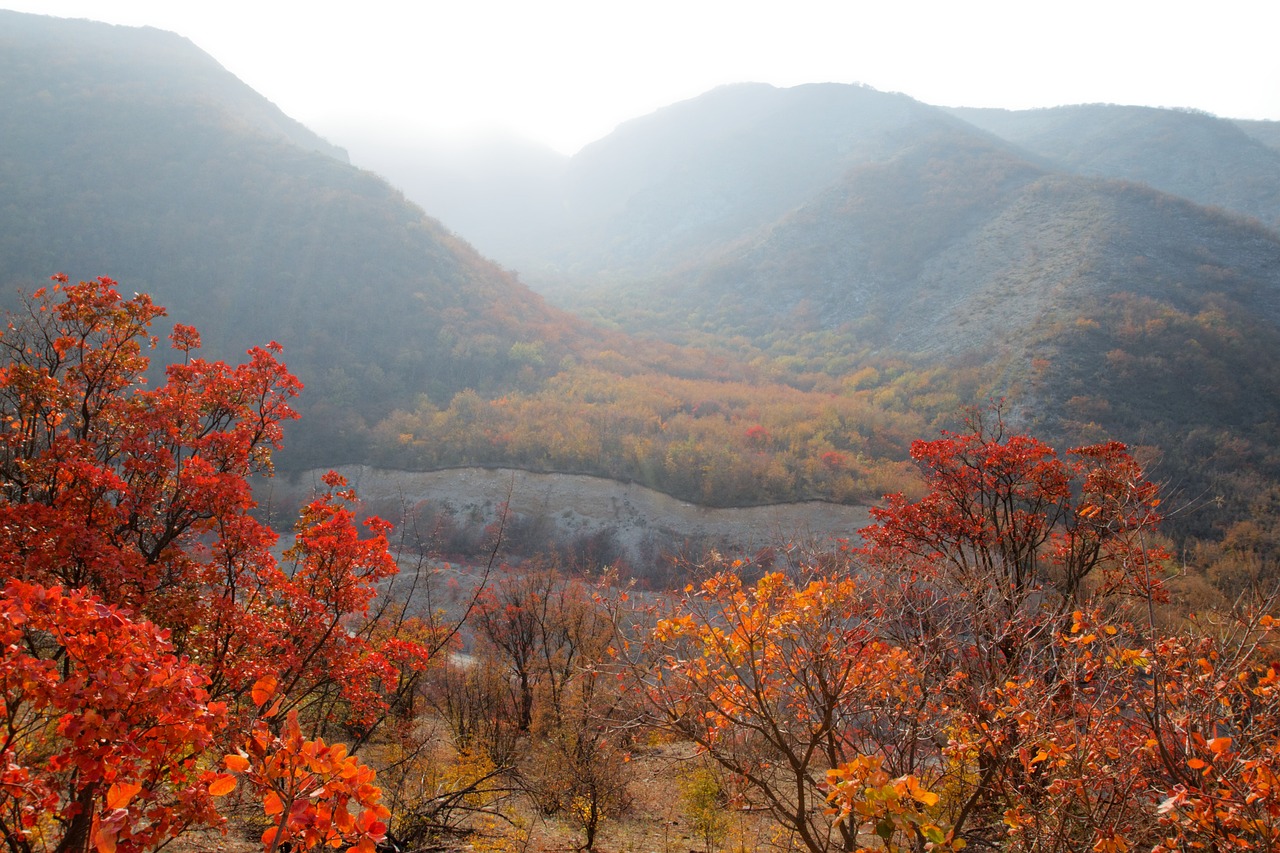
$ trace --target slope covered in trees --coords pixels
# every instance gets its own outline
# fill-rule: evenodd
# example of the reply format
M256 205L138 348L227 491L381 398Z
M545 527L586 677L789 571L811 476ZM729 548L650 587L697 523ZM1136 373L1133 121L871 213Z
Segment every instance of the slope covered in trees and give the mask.
M375 175L355 169L177 35L5 13L0 108L25 119L0 128L0 178L6 191L0 214L0 286L7 297L59 270L86 279L106 271L203 328L208 353L231 359L257 341L278 340L307 390L282 464L293 467L374 461L395 467L494 464L601 474L635 480L695 500L723 505L800 498L868 498L897 480L909 437L944 406L919 414L874 404L776 384L767 372L729 359L600 330L546 304L512 275L489 262Z
M1046 159L926 104L856 86L727 87L630 123L571 159L554 200L569 215L537 267L567 274L555 284L596 326L547 305L510 273L494 266L375 176L352 167L181 39L161 33L7 14L3 107L29 120L4 125L0 157L4 186L0 287L36 282L59 268L81 278L108 271L203 327L210 354L230 358L255 341L279 339L308 390L299 407L307 414L281 463L296 467L359 461L410 467L486 464L600 474L640 482L692 500L723 505L806 498L866 500L901 483L909 437L948 421L962 405L996 395L1056 439L1117 435L1161 459L1159 471L1199 505L1188 530L1221 533L1254 511L1255 496L1276 480L1275 387L1277 236L1264 225L1129 182L1064 173ZM1266 151L1204 116L1159 116L1150 121L1193 122L1205 139L1262 157ZM1261 549L1276 536L1264 531L1248 540Z
M1027 150L1056 168L1088 176L1135 181L1207 206L1215 206L1257 219L1272 228L1280 224L1280 153L1250 132L1250 126L1191 111L1097 104L1037 110L956 109L950 111L968 122ZM1263 133L1268 123L1259 122L1254 134Z
M761 84L726 86L626 123L571 158L562 187L566 226L559 245L552 243L548 255L557 270L565 276L653 274L698 257L706 249L770 223L835 181L852 166L890 156L903 141L959 122L906 96L881 93L869 88L831 84L802 86L784 90Z
M594 218L562 240L579 254L547 252L530 267L553 299L614 328L726 352L798 384L875 390L884 376L922 371L934 377L905 406L950 393L947 371L966 377L965 390L1007 396L1022 415L1064 441L1112 434L1162 455L1160 471L1200 506L1191 525L1202 533L1245 515L1259 485L1275 481L1276 378L1270 368L1280 322L1280 236L1274 231L1276 154L1229 121L1184 112L1099 106L1015 113L935 109L907 98L854 87L828 86L780 90L757 85L720 89L632 122L572 158L562 195L569 210L580 203ZM559 279L545 274L572 256Z
M315 460L357 455L362 431L398 402L424 392L444 399L465 387L502 386L524 363L509 356L515 343L539 343L553 364L567 351L560 341L573 324L431 220L385 183L334 158L331 147L298 126L184 40L171 34L5 13L0 104L6 115L24 117L0 129L0 180L6 188L0 254L0 278L7 295L58 270L86 279L107 270L168 308L201 321L211 354L232 357L256 341L279 339L312 392L303 406L317 413L300 439L300 455Z

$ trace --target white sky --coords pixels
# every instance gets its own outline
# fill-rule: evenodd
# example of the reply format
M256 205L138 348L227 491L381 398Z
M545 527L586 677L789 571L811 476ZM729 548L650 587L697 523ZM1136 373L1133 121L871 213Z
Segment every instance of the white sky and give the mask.
M277 0L0 0L6 9L164 28L186 36L290 115L322 131L356 120L433 131L511 130L570 154L623 121L728 82L759 81L785 86L822 81L859 82L935 104L1021 108L1088 102L1194 107L1227 117L1280 119L1280 3L1275 0L1161 0L874 0L625 0L313 0L307 3Z

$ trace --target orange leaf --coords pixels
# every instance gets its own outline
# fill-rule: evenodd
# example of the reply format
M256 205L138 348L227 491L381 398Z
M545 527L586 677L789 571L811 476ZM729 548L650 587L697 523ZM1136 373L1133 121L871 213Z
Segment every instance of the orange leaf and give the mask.
M233 772L244 772L249 769L250 763L247 757L236 753L225 755L223 761L227 769Z
M273 791L269 791L264 798L263 802L265 815L270 816L282 813L284 810L283 802L277 793Z
M211 796L216 797L224 796L230 793L235 789L237 782L234 776L228 774L224 774L219 776L210 784L208 789Z
M279 712L285 697L280 695L275 701L268 710L262 715L267 718L272 718L278 715Z
M277 688L278 681L274 675L265 675L258 679L254 684L251 691L251 698L255 705L261 706L271 699Z
M142 786L138 784L118 782L111 785L106 796L106 805L109 810L113 810L126 807L136 794L142 790Z
M115 829L107 826L100 826L94 833L93 837L94 845L98 853L115 853L117 846L117 841Z

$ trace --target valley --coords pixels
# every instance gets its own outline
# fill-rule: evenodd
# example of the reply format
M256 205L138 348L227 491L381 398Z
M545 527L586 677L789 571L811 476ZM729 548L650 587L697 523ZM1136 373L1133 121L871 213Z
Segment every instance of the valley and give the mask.
M943 107L857 83L726 84L634 117L571 156L503 135L464 144L361 127L324 139L175 32L0 11L0 309L0 636L0 832L12 853L345 849L354 853L692 852L899 853L1280 850L1280 123L1109 103L1017 110Z
M54 271L86 279L106 273L166 306L173 321L197 323L208 357L233 359L250 346L277 340L306 389L278 462L284 472L350 465L421 471L478 466L615 478L709 508L818 501L864 506L919 485L907 454L912 440L960 425L965 409L1003 399L1020 424L1065 447L1111 437L1136 447L1189 506L1168 528L1178 541L1219 541L1239 522L1255 523L1256 496L1280 481L1280 379L1268 354L1280 347L1280 200L1266 127L1184 112L1100 106L1021 112L947 110L859 85L730 85L634 119L569 159L507 139L463 149L410 139L360 141L363 163L290 119L187 42L159 31L127 32L6 13L0 106L29 120L0 127L0 175L9 192L0 254L3 294L34 288ZM146 75L159 66L171 69L161 84ZM44 127L93 128L49 135Z

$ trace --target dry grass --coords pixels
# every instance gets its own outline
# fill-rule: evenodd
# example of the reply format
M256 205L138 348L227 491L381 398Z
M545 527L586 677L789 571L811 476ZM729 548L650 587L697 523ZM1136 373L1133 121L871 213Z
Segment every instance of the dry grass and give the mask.
M681 743L654 743L634 750L624 770L629 776L630 805L625 814L602 822L594 849L600 853L708 853L706 842L694 828L680 780L695 767L703 766L690 745ZM443 839L437 846L419 849L439 853L455 850L476 853L574 853L581 849L582 833L565 815L543 815L527 797L519 796L504 801L500 807L507 819L476 820L473 835L459 839ZM263 846L256 840L263 822L253 803L232 803L226 833L193 830L164 848L173 853L259 853ZM775 842L769 821L763 815L724 808L725 831L722 839L712 846L710 853L740 853L772 846Z

